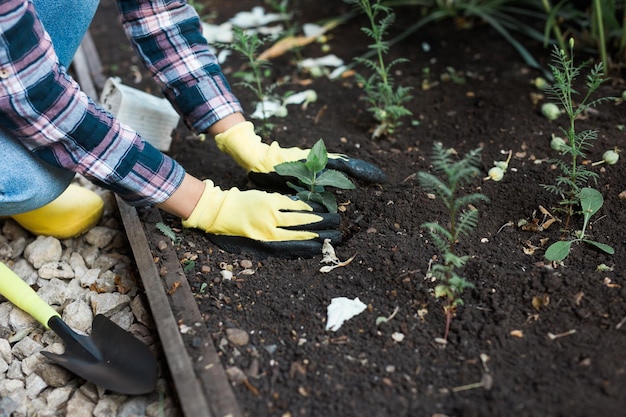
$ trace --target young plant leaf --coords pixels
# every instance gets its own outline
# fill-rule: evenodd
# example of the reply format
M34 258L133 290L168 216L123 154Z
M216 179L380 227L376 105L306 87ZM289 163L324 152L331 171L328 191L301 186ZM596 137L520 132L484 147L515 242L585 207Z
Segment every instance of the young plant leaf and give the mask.
M602 243L589 240L585 239L582 241L597 248L603 251L608 254L612 255L615 253L614 249L610 246Z
M317 173L325 169L328 161L328 157L326 148L324 143L321 139L317 142L316 142L307 155L307 159L305 164L308 169L313 173Z
M329 212L336 213L338 208L335 196L332 193L325 191L325 186L330 186L345 189L354 189L355 186L346 175L339 171L326 168L328 160L328 156L324 142L320 139L311 149L307 155L306 161L299 161L287 162L279 164L274 167L277 173L282 176L297 178L299 184L293 184L287 180L287 185L296 191L299 198L305 202L310 201L323 205Z
M566 258L569 254L571 246L574 241L558 241L549 246L544 254L545 258L551 261L561 261Z
M297 197L302 200L306 202L314 202L319 204L323 204L321 198L318 193L307 190L302 190L297 193Z
M353 189L356 187L345 174L341 172L336 170L329 169L318 175L315 183L320 186L330 186L343 189Z
M162 234L170 239L174 245L178 245L181 241L180 237L176 236L176 234L171 227L162 222L156 222L155 226Z
M327 191L325 191L318 194L321 198L321 204L327 209L329 213L337 213L338 209L337 202L335 196L331 193Z
M282 176L287 176L294 177L302 183L306 185L312 185L314 180L314 172L307 168L307 166L301 162L293 161L295 162L286 162L276 165L274 168L277 173Z
M581 207L584 214L587 215L588 212L590 217L597 212L602 206L604 201L601 193L595 189L589 187L585 187L581 189L579 196Z
M286 183L288 187L292 188L293 189L298 193L302 192L307 191L306 189L289 181L286 182Z

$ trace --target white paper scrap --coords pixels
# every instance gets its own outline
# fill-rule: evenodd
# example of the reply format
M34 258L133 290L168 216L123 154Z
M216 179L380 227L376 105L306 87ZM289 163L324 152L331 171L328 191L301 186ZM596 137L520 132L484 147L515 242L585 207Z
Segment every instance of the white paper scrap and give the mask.
M338 297L332 299L330 304L327 308L327 317L326 330L337 331L344 322L354 317L364 311L368 307L364 303L360 301L358 297L353 300L346 297Z

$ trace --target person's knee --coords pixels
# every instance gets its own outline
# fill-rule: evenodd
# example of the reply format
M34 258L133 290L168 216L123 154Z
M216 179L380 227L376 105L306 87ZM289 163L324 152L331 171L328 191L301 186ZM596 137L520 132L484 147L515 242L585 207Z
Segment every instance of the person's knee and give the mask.
M49 203L58 197L70 184L74 176L73 172L67 172L67 175L63 175L52 177L13 178L8 181L2 181L0 184L0 215L5 216L23 213L37 209Z

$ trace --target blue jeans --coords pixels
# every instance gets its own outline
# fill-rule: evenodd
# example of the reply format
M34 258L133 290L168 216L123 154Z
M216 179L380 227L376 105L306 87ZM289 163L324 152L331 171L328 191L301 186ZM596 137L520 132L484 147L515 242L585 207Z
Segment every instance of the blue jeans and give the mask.
M48 204L61 194L71 182L75 174L71 171L66 170L47 164L29 152L21 143L6 132L0 131L0 215L9 215L27 212ZM100 0L32 0L39 16L51 38L57 55L61 64L68 67L92 20Z

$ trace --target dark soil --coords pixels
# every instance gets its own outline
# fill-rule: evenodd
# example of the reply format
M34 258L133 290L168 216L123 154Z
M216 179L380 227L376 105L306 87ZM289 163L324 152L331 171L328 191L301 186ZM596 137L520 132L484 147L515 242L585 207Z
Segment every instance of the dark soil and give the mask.
M408 107L414 114L389 138L370 140L373 123L354 77L336 81L317 77L308 87L316 90L320 99L305 110L291 106L289 118L276 119L271 138L286 146L310 147L322 137L329 150L374 162L385 170L389 182L381 185L358 184L356 190L336 192L342 211L343 243L335 249L341 260L357 255L351 264L328 273L319 272L321 255L311 259L262 259L223 252L197 230L181 230L180 261L197 256L194 267L186 273L226 368L237 367L247 373L249 384L237 384L234 389L246 416L266 416L568 416L625 415L626 358L625 201L618 196L626 189L626 172L622 161L613 166L592 168L600 174L596 188L603 193L606 202L587 230L593 239L615 247L612 257L578 244L562 265L550 265L543 256L546 245L560 238L558 224L542 232L524 231L517 227L519 219L542 219L540 205L553 212L559 200L540 186L554 183L559 172L543 160L555 156L549 146L550 136L565 125L564 117L552 123L542 116L532 96L540 92L530 83L540 73L526 66L514 49L488 26L477 23L469 29L459 29L451 20L429 25L391 48L390 57L405 57L411 61L397 66L396 83L414 88ZM446 326L442 300L434 297L435 282L426 278L430 260L439 254L421 225L428 221L447 222L442 203L428 198L414 174L431 170L430 155L435 140L461 154L482 147L482 174L511 150L510 170L500 183L477 178L465 192L483 192L492 202L478 205L480 220L475 231L458 242L458 252L472 257L460 273L476 287L463 294L464 303L452 321L447 344L438 343ZM217 149L212 140L202 141L180 126L169 153L197 177L210 178L223 187L251 188L244 171ZM110 24L116 6L104 0L91 32L108 75L117 75L132 86L134 77L128 66L138 64L117 24ZM606 148L626 147L625 104L607 103L576 124L578 130L597 129L599 138L587 153L589 160L598 161ZM329 51L348 61L366 51L369 40L359 31L365 21L354 19L332 31ZM360 298L369 308L334 332L325 331L326 307L334 297ZM322 10L316 1L299 1L297 21L314 21L336 15L347 7L342 2ZM292 76L282 90L302 90L293 80L306 78L292 65L292 53L271 62L277 80ZM218 23L261 2L210 2ZM241 272L243 259L252 260L255 273L228 282L220 280L220 264L232 265L235 273ZM228 328L244 329L251 336L248 344L238 348L224 342ZM617 97L626 86L616 71L598 94ZM398 9L397 33L417 18L417 8ZM522 38L538 60L547 65L551 51ZM248 90L233 86L248 113L253 111L254 99ZM464 77L464 84L439 79L450 67ZM306 57L323 55L318 43L301 50ZM234 57L223 67L227 75L239 69L240 61ZM142 67L143 81L136 85L158 94ZM435 84L425 90L420 87L427 67ZM397 308L394 319L376 326L376 318L390 315ZM171 226L180 229L180 221L165 216ZM405 335L403 341L394 341L394 333ZM599 273L600 263L613 268ZM577 217L574 228L582 226Z

